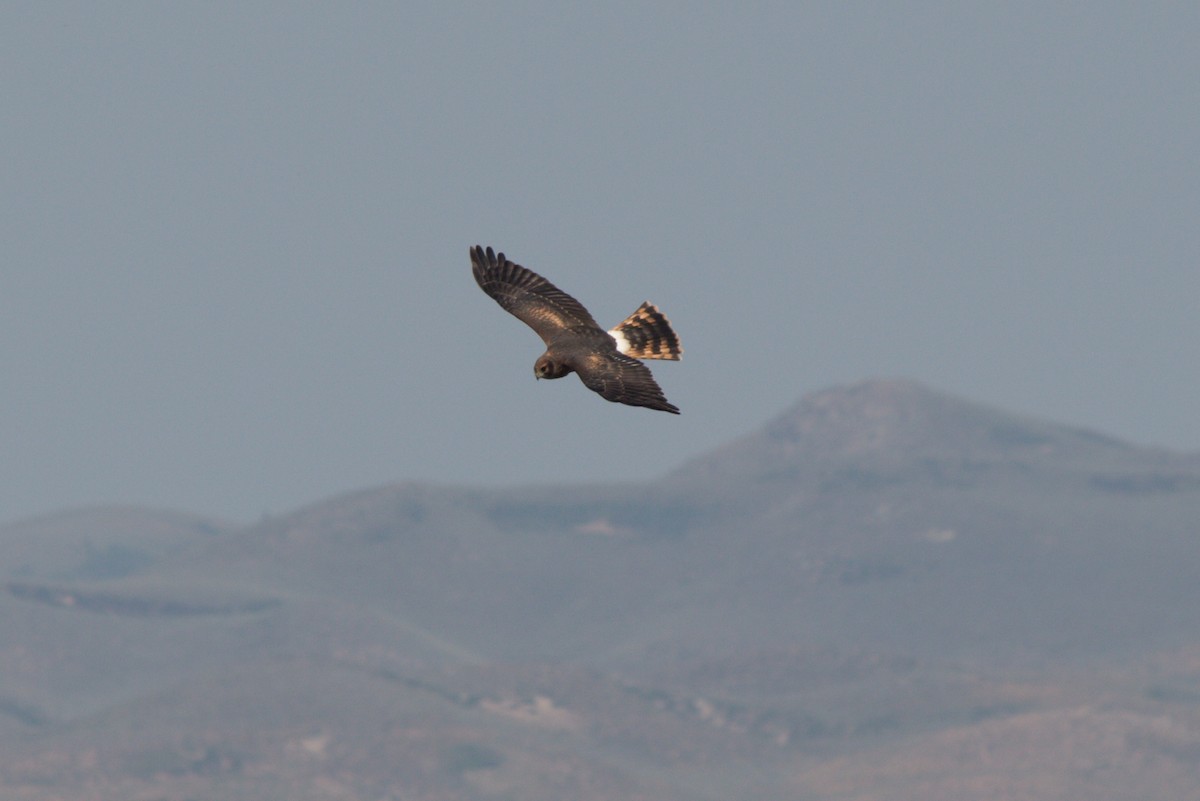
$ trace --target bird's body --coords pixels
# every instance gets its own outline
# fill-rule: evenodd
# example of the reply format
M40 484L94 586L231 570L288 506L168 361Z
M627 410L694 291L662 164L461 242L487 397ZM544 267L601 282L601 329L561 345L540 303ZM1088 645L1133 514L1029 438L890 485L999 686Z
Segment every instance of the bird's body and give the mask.
M479 286L503 308L531 327L546 343L546 350L534 364L535 377L553 379L575 372L586 386L610 401L679 414L678 408L668 402L648 369L639 359L679 359L682 353L678 338L664 315L652 304L645 302L631 315L610 331L603 330L580 303L539 275L506 259L504 254L477 246L470 251L474 276Z

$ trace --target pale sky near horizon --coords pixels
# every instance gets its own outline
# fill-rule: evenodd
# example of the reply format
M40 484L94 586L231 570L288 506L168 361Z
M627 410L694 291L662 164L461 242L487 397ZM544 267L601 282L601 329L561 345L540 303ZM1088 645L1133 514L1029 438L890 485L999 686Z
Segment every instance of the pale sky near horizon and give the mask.
M353 4L121 3L6 3L0 10L1 267L0 523L86 504L138 504L250 521L354 489L407 480L473 485L645 480L758 427L806 393L875 376L901 376L998 407L1176 450L1200 449L1200 5L1193 3L664 3ZM578 297L602 324L614 324L648 297L671 317L687 351L681 363L651 366L680 417L605 403L573 378L536 383L531 370L542 343L474 286L466 250L489 244Z

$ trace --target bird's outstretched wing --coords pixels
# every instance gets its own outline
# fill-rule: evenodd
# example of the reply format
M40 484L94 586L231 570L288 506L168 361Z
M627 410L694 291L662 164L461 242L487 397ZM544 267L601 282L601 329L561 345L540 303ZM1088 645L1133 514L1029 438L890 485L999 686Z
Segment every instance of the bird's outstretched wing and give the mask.
M575 369L585 386L611 401L633 406L639 406L679 414L679 409L668 401L647 367L635 359L613 351L609 352L595 352L582 359Z
M479 286L503 308L531 327L548 346L554 337L567 329L582 326L599 327L585 308L576 300L536 273L506 259L503 253L495 254L492 249L475 246L470 251L473 275Z

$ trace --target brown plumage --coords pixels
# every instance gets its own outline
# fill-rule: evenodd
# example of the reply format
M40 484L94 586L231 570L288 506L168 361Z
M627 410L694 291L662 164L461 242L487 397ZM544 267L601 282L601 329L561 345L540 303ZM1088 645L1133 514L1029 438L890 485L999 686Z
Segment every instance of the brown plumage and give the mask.
M555 379L575 371L586 386L610 401L679 414L679 409L668 402L647 367L638 360L651 358L678 360L683 352L678 339L666 317L648 301L610 332L604 331L580 303L539 275L506 259L503 253L476 246L470 250L473 274L479 286L503 308L531 327L546 344L546 350L534 364L536 378Z

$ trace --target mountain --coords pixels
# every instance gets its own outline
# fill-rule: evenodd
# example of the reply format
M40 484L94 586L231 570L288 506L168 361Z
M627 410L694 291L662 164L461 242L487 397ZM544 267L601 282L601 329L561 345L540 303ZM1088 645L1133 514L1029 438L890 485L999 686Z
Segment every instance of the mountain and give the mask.
M211 518L165 511L114 507L67 511L0 526L0 564L7 576L70 579L112 579L135 573L202 538L233 530L230 524Z
M1102 470L1107 468L1179 470L1191 474L1198 466L1197 459L1132 446L1094 432L1021 417L930 390L909 380L875 380L816 393L805 398L761 429L681 468L675 475L700 481L733 480L741 484L792 480L809 468L851 464L878 471L923 468L953 475L956 480L986 477L980 472L988 468L1029 468Z
M1200 546L1200 456L1136 447L1095 433L1006 413L899 380L865 382L812 394L757 431L643 484L487 490L408 483L352 493L243 528L186 515L130 510L85 510L6 526L0 535L0 795L24 798L562 799L1003 798L1175 799L1200 790Z

